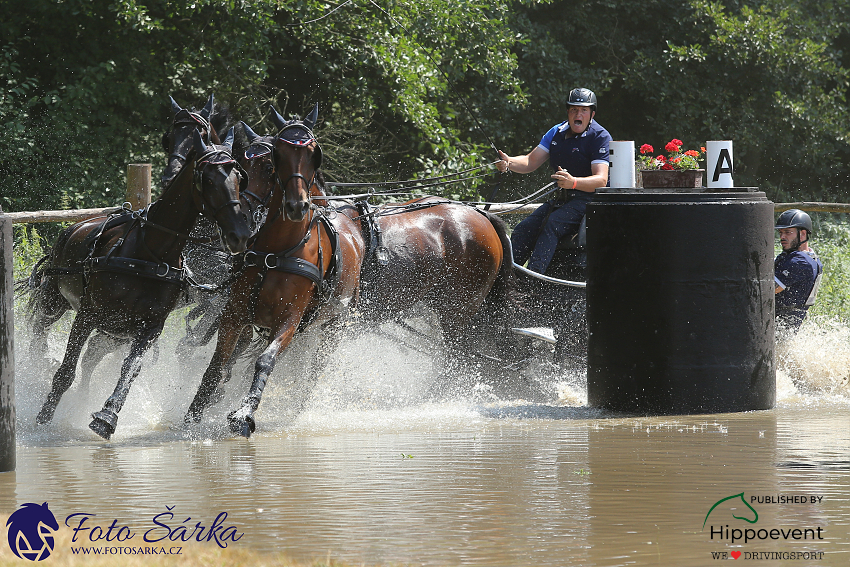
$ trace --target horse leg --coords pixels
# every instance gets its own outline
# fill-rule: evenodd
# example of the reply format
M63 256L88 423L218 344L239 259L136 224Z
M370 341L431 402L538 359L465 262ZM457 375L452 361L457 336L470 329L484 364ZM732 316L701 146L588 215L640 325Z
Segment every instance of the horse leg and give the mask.
M278 354L288 346L296 331L300 317L289 318L256 361L254 378L248 394L242 401L242 406L228 415L230 430L247 438L255 429L255 422L253 415L257 409L261 400L262 394L268 379L274 368Z
M71 329L63 361L53 377L52 388L36 419L38 424L45 424L51 421L57 406L63 395L73 382L77 363L84 344L94 328L93 319L84 312L79 312L75 318Z
M40 305L32 320L31 337L29 347L29 360L33 362L38 361L44 361L45 364L50 363L47 357L48 347L47 339L49 330L64 314L69 309L66 307L54 310L50 312L43 309Z
M179 342L177 346L177 355L182 356L188 354L191 348L208 344L218 329L223 310L228 300L228 295L222 295L211 298L203 298L190 312L187 316L187 320L200 318L193 328L187 324L187 334Z
M215 402L216 393L225 367L229 371L231 366L229 363L245 327L235 321L235 317L227 312L221 325L215 351L208 367L204 374L198 390L184 418L184 424L199 423L205 408Z
M303 387L299 388L300 394L294 403L296 414L303 412L321 374L327 367L330 361L330 355L339 343L340 337L344 328L343 321L343 316L337 316L321 325L318 346L313 353L311 364L304 376L302 381Z
M86 349L81 358L80 388L82 392L87 393L89 389L91 378L95 368L103 359L107 355L113 352L119 347L129 342L127 339L119 339L102 332L96 332L88 342Z
M125 359L121 369L121 375L113 393L107 400L101 410L92 414L92 422L88 425L90 429L105 439L108 440L114 432L117 424L118 414L122 408L134 380L138 375L141 369L141 360L143 356L162 332L163 324L146 329L143 333L134 339L129 354Z

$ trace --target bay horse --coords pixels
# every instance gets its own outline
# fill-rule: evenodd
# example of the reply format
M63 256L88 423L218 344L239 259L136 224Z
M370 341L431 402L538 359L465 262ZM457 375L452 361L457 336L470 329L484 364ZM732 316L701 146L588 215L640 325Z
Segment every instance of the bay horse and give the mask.
M436 197L429 197L371 211L366 206L338 205L332 218L341 238L344 234L353 243L352 258L345 260L344 270L360 269L360 276L344 275L338 285L348 281L345 293L333 295L347 306L358 300L358 310L369 320L387 319L422 301L436 312L447 342L458 344L487 299L488 307L498 311L504 305L513 275L511 262L507 256L510 244L504 222L494 215ZM273 229L262 228L257 245L245 255L255 255L240 282L234 285L230 302L221 321L218 347L184 421L197 423L216 390L242 329L253 323L272 327L272 339L256 363L254 380L242 406L228 416L231 430L247 437L255 430L254 414L277 355L287 346L301 323L304 313L317 308L319 284L308 276L276 271L268 263L277 266L286 254L272 252L290 249L303 258L308 248L315 259L319 238L311 249L303 239L317 214L326 214L327 201L319 186L322 151L311 130L317 118L317 106L304 122L287 122L272 108L274 120L281 132L273 138L261 138L246 128L251 145L251 165L245 164L251 179L249 187L261 201L274 189L268 212ZM368 299L359 296L360 278L369 281Z
M247 183L247 176L230 156L232 136L221 145L204 143L204 139L218 139L209 121L214 105L212 95L201 113L182 109L171 99L175 117L165 140L170 143L171 154L163 175L163 195L146 209L82 221L64 230L47 256L37 265L31 278L35 293L31 299L35 336L41 335L69 309L76 310L63 361L54 375L51 390L36 419L38 425L50 422L61 398L73 382L78 359L84 344L94 330L116 342L131 342L130 352L123 362L119 382L101 410L93 414L89 428L107 440L115 431L119 412L141 367L141 358L161 333L165 322L186 288L187 273L183 265L182 252L200 215L205 215L217 222L223 241L232 254L245 251L250 229L240 207L239 189Z
M321 149L312 131L318 116L318 105L304 120L285 121L275 112L279 133L257 149L257 139L252 140L252 158L246 166L250 180L245 193L255 195L268 204L268 218L244 256L239 277L232 282L230 296L220 321L216 349L185 418L187 424L200 421L203 411L210 403L242 333L253 325L270 330L267 345L256 361L252 384L240 407L227 416L232 432L248 437L255 429L254 413L259 405L264 388L278 356L289 344L298 330L310 324L340 320L357 301L361 268L365 247L359 223L353 219L357 214L356 208L345 206L329 211L323 188L324 182L320 173Z
M393 318L400 312L416 304L423 304L436 314L447 346L451 348L461 347L470 330L470 325L478 316L491 321L504 313L513 278L512 262L509 256L510 245L506 226L501 218L470 206L440 197L426 196L399 204L385 205L366 211L364 219L371 216L375 225L372 240L373 251L364 265L360 309L366 318L381 321ZM482 307L486 307L487 313L481 313Z

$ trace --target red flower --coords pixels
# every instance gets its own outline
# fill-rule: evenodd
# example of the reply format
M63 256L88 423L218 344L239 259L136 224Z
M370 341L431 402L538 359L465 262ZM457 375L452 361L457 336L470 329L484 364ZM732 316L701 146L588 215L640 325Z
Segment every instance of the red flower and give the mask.
M706 151L707 151L705 147L700 147L700 152L702 153L706 153Z
M664 163L661 167L662 170L674 170L675 168L671 165L668 163Z
M647 144L643 144L640 148L640 153L643 154L650 154L654 152L654 148L651 145Z
M665 156L661 155L657 155L655 159L660 162L663 163L667 161Z
M673 140L665 145L665 150L669 153L674 153L679 152L682 145L682 142L678 140Z
M699 153L697 151L693 150L687 150L684 154L684 155L692 157L697 158L699 157Z

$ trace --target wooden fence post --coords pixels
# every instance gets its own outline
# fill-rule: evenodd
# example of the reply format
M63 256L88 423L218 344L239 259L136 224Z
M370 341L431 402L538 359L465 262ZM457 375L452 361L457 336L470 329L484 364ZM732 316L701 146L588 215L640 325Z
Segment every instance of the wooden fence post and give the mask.
M127 175L127 180L126 199L132 206L132 210L138 210L145 207L151 203L151 164L128 164Z
M14 340L13 269L13 249L12 220L6 217L0 208L0 473L15 470L16 463L15 442L15 422L16 416L14 390Z

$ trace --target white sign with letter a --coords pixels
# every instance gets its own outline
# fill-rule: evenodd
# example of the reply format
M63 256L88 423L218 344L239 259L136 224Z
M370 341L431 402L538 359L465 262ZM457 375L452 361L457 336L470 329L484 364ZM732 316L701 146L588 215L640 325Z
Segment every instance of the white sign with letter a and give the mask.
M634 141L612 141L609 146L610 166L609 173L610 187L625 188L635 188L635 148Z
M707 187L712 188L730 188L734 187L732 176L733 172L733 165L732 140L726 140L724 141L706 141L706 165Z

